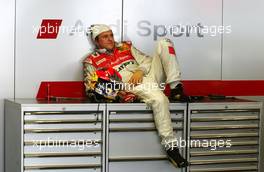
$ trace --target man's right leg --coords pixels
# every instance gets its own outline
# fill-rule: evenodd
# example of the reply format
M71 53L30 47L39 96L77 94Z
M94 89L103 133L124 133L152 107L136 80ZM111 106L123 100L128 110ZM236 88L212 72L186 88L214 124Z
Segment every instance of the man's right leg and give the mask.
M168 156L171 162L179 167L184 167L188 166L188 162L183 158L179 152L179 149L175 146L176 136L174 133L172 128L171 117L169 110L169 103L168 99L160 89L158 94L162 94L162 96L153 95L149 96L145 96L150 98L144 100L147 104L147 100L151 101L155 106L152 107L154 113L155 121L157 128L162 139L162 144L165 148ZM158 43L154 54L150 72L147 78L154 81L160 85L164 83L169 84L172 89L180 85L180 71L173 45L171 41L166 39L161 39ZM170 128L169 132L163 132L165 128L169 129ZM163 108L163 114L158 110ZM165 117L167 122L162 121ZM147 94L145 92L141 94ZM152 94L154 93L152 90Z
M154 84L156 83L142 83L142 84L134 88L132 92L136 95L149 106L151 107L153 111L153 115L156 127L158 131L158 133L161 138L161 143L165 150L168 150L175 142L176 144L176 136L173 130L171 119L171 115L169 109L169 103L168 99L161 90L157 89L149 89L150 85L150 84Z
M181 74L179 65L175 51L174 46L171 40L167 39L162 39L157 42L157 43L155 51L153 57L151 68L149 75L158 83L165 83L170 85L171 91L170 100L176 100L187 101L187 97L184 94L182 85L180 81L181 79Z
M151 66L150 73L157 83L162 83L164 82L171 85L174 87L179 83L180 83L181 78L181 74L179 65L174 48L174 46L172 42L168 39L162 39L157 42L155 50L153 56L153 60Z

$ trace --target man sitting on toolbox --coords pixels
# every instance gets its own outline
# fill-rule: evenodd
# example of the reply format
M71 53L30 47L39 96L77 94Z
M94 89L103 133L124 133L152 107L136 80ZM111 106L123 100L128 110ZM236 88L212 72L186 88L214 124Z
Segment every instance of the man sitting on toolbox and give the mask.
M174 47L172 42L168 39L163 39L157 42L157 46L153 57L148 56L136 49L131 42L123 42L119 43L115 42L113 32L109 26L102 24L91 25L91 38L95 46L95 50L84 60L84 79L87 95L91 95L95 89L94 81L98 81L98 77L103 78L103 80L109 80L109 75L115 75L121 83L126 83L133 87L126 88L125 90L132 93L152 108L156 127L161 138L161 143L164 147L167 153L169 160L176 166L180 168L188 166L188 162L182 157L176 144L176 136L173 130L169 108L169 101L163 92L164 84L170 84L171 92L169 99L173 101L178 100L183 100L184 98L180 75L179 65L177 61Z

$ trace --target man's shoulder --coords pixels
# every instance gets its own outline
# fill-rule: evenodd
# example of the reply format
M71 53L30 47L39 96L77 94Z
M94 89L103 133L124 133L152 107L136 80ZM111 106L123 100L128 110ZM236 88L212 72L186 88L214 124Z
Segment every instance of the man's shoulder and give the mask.
M130 46L132 45L132 42L130 41L123 41L119 43L124 46L124 45L127 46L125 45Z
M132 42L130 41L123 41L119 43L118 42L117 49L123 51L130 50L132 45Z
M85 58L83 62L86 63L92 63L92 60L97 57L101 55L96 51L92 51L94 52L89 53L86 58Z

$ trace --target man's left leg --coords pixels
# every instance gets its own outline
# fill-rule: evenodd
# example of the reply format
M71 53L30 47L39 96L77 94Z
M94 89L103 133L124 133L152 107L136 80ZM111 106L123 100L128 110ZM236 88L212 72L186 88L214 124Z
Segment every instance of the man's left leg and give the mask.
M132 92L137 95L148 105L152 108L156 127L161 138L161 143L165 149L167 153L168 157L173 164L181 168L181 167L185 167L189 164L188 163L181 155L178 148L177 149L177 145L175 146L177 139L172 127L171 116L169 109L169 102L168 98L164 95L163 91L158 88L158 84L154 82L151 82L151 78L144 78L143 83L138 86L135 87ZM156 88L148 88L152 86L151 85L156 84Z

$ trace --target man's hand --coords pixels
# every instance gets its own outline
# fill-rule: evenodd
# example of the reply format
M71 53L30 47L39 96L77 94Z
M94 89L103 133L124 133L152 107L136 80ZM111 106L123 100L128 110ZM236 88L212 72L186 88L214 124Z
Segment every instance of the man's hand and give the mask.
M138 85L139 84L143 81L143 77L144 73L142 70L136 70L132 76L131 77L129 81L127 82L134 85Z

